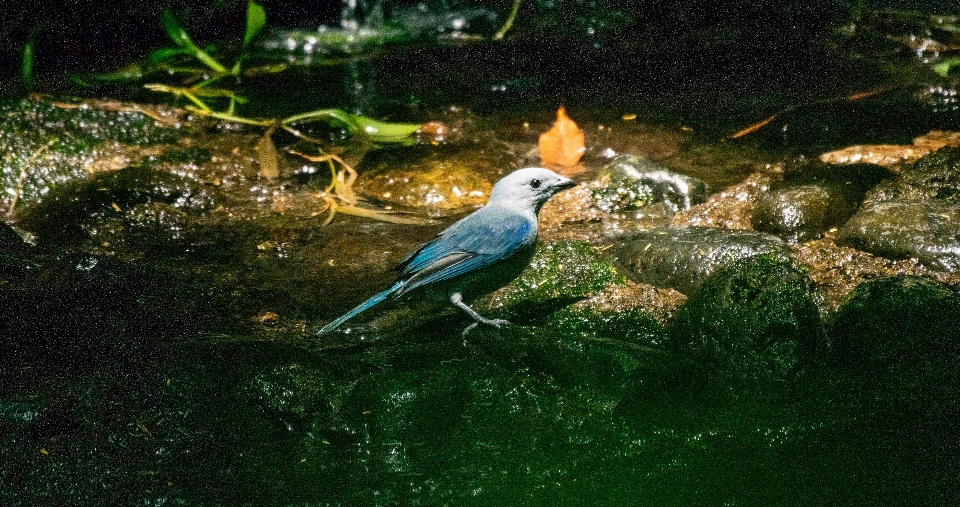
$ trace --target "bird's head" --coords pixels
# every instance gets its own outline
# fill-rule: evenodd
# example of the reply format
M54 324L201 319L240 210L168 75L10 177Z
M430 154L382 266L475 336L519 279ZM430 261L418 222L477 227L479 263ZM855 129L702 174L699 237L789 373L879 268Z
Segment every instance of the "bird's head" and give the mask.
M544 168L525 168L516 171L504 177L495 184L491 192L489 203L518 205L532 209L536 214L550 197L558 192L578 185L575 181Z

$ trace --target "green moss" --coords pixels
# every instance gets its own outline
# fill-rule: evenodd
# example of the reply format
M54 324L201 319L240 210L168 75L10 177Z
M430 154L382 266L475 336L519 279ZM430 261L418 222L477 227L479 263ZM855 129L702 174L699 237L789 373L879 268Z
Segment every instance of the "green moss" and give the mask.
M89 176L86 166L93 160L95 148L109 142L141 146L173 142L181 135L176 129L159 126L153 119L141 113L133 112L99 110L84 106L72 108L59 107L50 102L33 100L0 100L0 144L7 155L0 160L0 185L6 200L16 193L19 197L18 203L28 203L46 194L54 187Z
M712 367L725 378L754 381L786 380L793 374L813 362L825 348L826 341L822 322L814 300L816 296L805 273L793 267L789 262L770 255L761 255L740 260L710 276L679 311L672 326L669 344L672 348Z
M601 290L609 284L622 284L626 282L626 278L618 272L612 264L600 257L592 246L585 242L562 240L557 242L540 244L530 264L516 280L495 295L495 306L510 307L523 303L527 305L541 305L564 301L569 303Z
M909 276L882 278L865 282L858 286L837 313L831 329L831 337L835 347L837 361L843 371L859 374L879 374L892 373L897 377L916 375L924 369L935 369L938 362L955 362L958 355L958 330L960 326L960 297L946 286L929 279Z
M589 336L606 339L614 339L639 344L655 346L664 340L664 329L648 312L641 308L632 308L620 310L606 310L590 305L575 304L562 309L551 315L547 321L547 325L552 335L564 337L578 337Z

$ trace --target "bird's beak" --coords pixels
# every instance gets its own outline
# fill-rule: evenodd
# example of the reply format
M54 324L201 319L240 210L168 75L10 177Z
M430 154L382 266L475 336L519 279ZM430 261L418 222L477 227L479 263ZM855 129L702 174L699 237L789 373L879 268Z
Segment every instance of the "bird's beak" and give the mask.
M557 192L578 186L579 183L569 178L561 177L561 180L555 185Z

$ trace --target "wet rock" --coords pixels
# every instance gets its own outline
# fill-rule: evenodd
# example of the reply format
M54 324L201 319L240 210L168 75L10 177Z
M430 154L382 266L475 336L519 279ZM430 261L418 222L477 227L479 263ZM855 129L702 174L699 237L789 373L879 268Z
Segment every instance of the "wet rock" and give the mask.
M563 229L572 225L599 222L608 218L608 214L598 209L590 189L583 184L554 195L544 206L539 214L539 230L541 239L556 233L562 233Z
M810 277L824 296L821 306L824 314L834 314L852 291L865 280L881 277L907 274L933 277L945 283L960 284L960 275L931 271L918 264L916 259L893 260L876 256L857 249L837 245L831 236L822 239L810 241L795 247L797 263L807 269Z
M946 404L956 405L960 400L956 388L960 381L960 297L955 290L929 279L912 276L895 276L866 281L858 286L834 318L829 333L834 346L836 363L841 372L859 378L869 379L873 389L883 384L887 397L897 404L921 402L924 411Z
M751 217L751 223L754 229L779 236L792 243L818 238L828 228L831 221L828 217L834 209L842 203L832 198L828 191L822 187L813 185L804 185L772 192L759 199Z
M727 188L710 196L705 203L693 207L687 210L678 212L673 218L672 225L677 226L701 226L748 230L752 228L751 219L756 201L770 189L775 180L773 175L762 173L755 173L742 182Z
M0 160L0 185L3 189L2 206L9 207L12 196L16 195L18 206L40 199L53 188L70 182L88 178L91 172L104 165L111 166L118 155L126 163L151 150L150 145L173 142L181 136L177 129L162 126L153 119L139 112L102 110L84 104L60 105L40 100L0 101L0 145L4 146L10 156ZM132 150L124 150L126 145L136 145ZM109 149L101 149L109 144Z
M509 313L508 319L519 317L521 322L530 318L541 319L558 309L590 296L611 284L622 285L627 281L610 262L600 256L593 247L582 241L561 240L556 242L539 244L531 263L511 284L485 298L487 307Z
M840 245L856 248L891 259L915 258L922 264L932 269L954 272L960 269L960 228L956 223L960 209L960 148L943 148L904 168L899 178L880 183L867 194L863 208L838 230L836 241Z
M396 359L405 361L405 371L391 371L369 374L359 378L342 400L334 404L334 438L357 445L372 445L378 454L388 452L391 447L407 449L414 446L440 443L453 433L462 419L465 406L473 397L469 382L477 380L472 371L436 363L423 356L425 350L397 354ZM386 463L388 467L407 465L406 456L401 455L392 463Z
M660 342L664 334L664 330L647 316L645 321L636 319L637 315L623 316L621 322L632 321L621 328L609 321L582 333L575 332L583 329L581 321L565 321L573 327L566 333L556 333L554 328L548 331L529 327L514 327L498 332L495 337L488 328L470 340L500 363L524 369L539 375L544 375L565 388L588 388L594 391L596 396L606 398L620 396L631 383L631 377L648 355L657 354L656 350L632 341L639 334L644 334L644 341L651 339ZM605 334L599 327L606 327L606 332L617 333L615 338Z
M381 150L368 154L358 168L360 175L354 186L355 192L368 199L390 205L423 208L437 212L449 212L482 205L488 200L492 183L512 170L512 159L504 153L482 146L444 145L440 146L419 146L402 149Z
M455 210L483 204L488 200L492 184L465 166L439 166L425 171L420 168L384 172L364 179L355 187L359 194L381 202L410 207L444 210Z
M721 268L707 278L700 289L679 310L671 328L669 347L710 365L723 377L736 381L762 382L787 380L799 371L814 365L826 350L826 337L815 301L816 294L808 278L783 258L768 254L740 260Z
M938 150L944 147L953 146L953 147L960 146L960 132L952 131L933 130L922 136L915 138L913 144L919 147L926 148L932 151Z
M899 178L882 183L878 185L866 195L866 202L880 202L895 199L909 200L930 199L936 199L955 204L960 204L960 148L944 148L933 153L904 168Z
M857 145L821 154L819 159L825 163L841 165L845 164L864 163L874 164L886 167L894 166L898 164L913 162L929 153L930 149L909 145L893 145L883 144L881 145Z
M675 211L688 209L692 206L704 202L708 191L706 184L701 180L671 171L642 157L631 155L621 155L613 160L602 169L597 184L593 187L592 192L598 208L609 213L623 213L633 211L650 204L662 202Z
M676 291L660 290L648 285L641 286L631 283L623 285L611 285L594 295L561 309L550 316L546 322L546 327L553 335L574 338L590 337L609 339L644 345L657 345L663 342L663 325L685 298Z
M294 362L285 364L272 364L270 369L262 372L253 377L245 387L246 392L266 410L282 419L288 424L299 424L300 431L305 428L308 421L314 422L319 418L330 419L330 402L332 381L324 372L309 364Z
M100 243L135 239L137 235L126 235L130 231L139 231L144 242L157 242L157 233L170 239L178 239L189 221L187 215L196 215L216 207L218 193L211 187L200 185L193 180L156 170L145 164L96 175L88 181L82 181L60 187L41 203L26 210L18 223L24 228L36 233L42 243L70 242L91 239Z
M769 193L764 194L758 199L751 218L751 225L757 230L777 235L793 243L797 243L821 237L828 229L840 225L851 216L870 188L891 175L884 168L869 164L854 164L841 167L834 167L801 161L784 168L784 182L773 185Z
M960 205L941 201L897 200L867 204L838 230L836 240L838 245L847 246L892 259L915 258L922 264L932 269L955 273L960 267Z
M629 270L630 277L641 283L647 283L659 287L669 287L688 295L693 294L710 274L741 259L767 253L779 259L789 259L792 253L785 243L777 237L752 231L726 230L702 227L669 227L639 233L617 240L611 250L616 259Z

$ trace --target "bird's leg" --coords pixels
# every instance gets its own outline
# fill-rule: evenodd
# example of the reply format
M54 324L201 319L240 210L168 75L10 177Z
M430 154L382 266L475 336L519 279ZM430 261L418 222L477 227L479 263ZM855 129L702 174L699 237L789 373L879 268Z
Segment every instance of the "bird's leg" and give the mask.
M462 301L462 296L459 292L451 295L450 299L451 303L462 310L476 321L463 331L462 336L465 338L470 331L480 324L488 325L497 328L503 325L510 325L509 321L501 319L489 319L485 318L478 313L465 303Z

